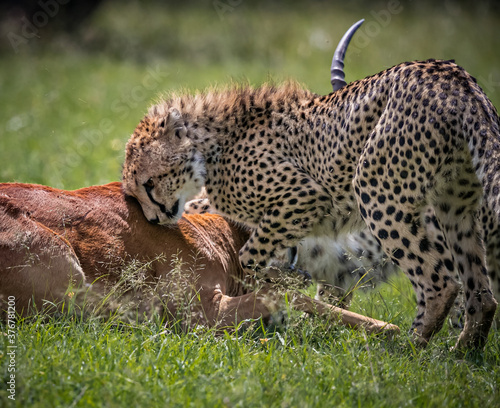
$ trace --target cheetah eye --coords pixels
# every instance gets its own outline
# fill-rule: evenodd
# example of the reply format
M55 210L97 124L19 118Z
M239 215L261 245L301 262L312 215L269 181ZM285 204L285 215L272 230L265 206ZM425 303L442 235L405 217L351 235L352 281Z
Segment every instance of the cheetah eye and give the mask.
M147 189L152 189L154 186L154 182L152 178L149 178L146 183L143 184L143 186Z

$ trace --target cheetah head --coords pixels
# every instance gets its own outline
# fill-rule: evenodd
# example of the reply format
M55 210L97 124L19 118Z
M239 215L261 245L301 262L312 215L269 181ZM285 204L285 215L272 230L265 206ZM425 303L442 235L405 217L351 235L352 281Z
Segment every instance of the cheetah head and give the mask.
M126 145L125 158L123 169L123 187L125 194L135 197L139 202L146 217L151 223L166 224L173 224L181 217L185 203L199 193L204 184L206 172L204 160L200 152L196 149L188 135L182 116L177 109L171 108L162 112L153 109L139 124Z

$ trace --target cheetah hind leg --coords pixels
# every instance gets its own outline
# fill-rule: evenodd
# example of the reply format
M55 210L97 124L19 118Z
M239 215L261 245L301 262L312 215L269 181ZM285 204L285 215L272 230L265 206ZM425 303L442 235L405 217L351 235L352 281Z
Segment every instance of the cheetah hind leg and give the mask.
M417 298L417 314L411 326L411 332L417 345L425 346L433 335L439 331L444 323L459 291L459 285L452 275L454 268L450 252L442 242L432 242L423 223L421 211L409 205L395 212L392 205L388 204L386 208L377 203L378 207L370 208L371 202L363 202L361 197L361 213L365 215L365 220L374 236L378 238L384 250L391 260L405 272L413 285ZM387 225L393 226L388 230Z
M483 239L486 249L486 263L492 292L497 301L500 301L500 227L496 217L490 209L483 205L481 208L480 217L481 223L483 227ZM497 327L500 327L500 313L497 312L495 318L495 323Z
M464 214L461 220L457 221L456 217L449 214L456 214L461 207L452 207L445 213L436 205L436 213L451 249L460 275L464 283L465 303L465 323L455 347L456 350L473 349L482 349L485 343L493 320L497 305L491 290L484 261L485 255L474 212ZM448 199L448 203L453 202Z
M416 293L417 301L417 315L410 330L415 339L416 343L425 346L434 334L440 331L450 312L456 303L457 296L460 291L460 286L455 278L456 274L452 255L446 242L441 235L437 236L429 231L428 225L421 223L422 217L418 212L414 213L408 212L406 219L408 228L407 232L416 233L413 240L409 242L402 239L403 246L392 251L394 261L399 263L410 279ZM402 232L401 236L412 236Z
M431 261L433 272L428 276L420 279L415 288L417 295L418 306L421 308L420 313L435 316L437 322L435 333L439 330L450 313L453 309L452 324L461 324L459 320L461 315L460 310L460 303L457 299L461 289L457 279L457 272L453 260L453 256L449 248L449 245L442 231L432 206L427 206L422 217L413 219L411 227L419 226L422 218L425 230L425 238L418 241L421 253L419 258L434 259L434 262ZM420 277L420 272L417 267L417 273ZM431 309L434 313L430 313Z
M417 297L417 314L412 326L412 334L417 344L426 345L432 336L440 330L452 306L460 288L453 275L454 267L450 251L443 243L434 241L427 231L423 216L426 209L426 202L422 196L418 178L414 177L411 182L413 186L403 189L399 172L387 167L379 167L376 171L370 167L374 161L378 162L380 157L392 157L389 144L378 144L380 140L384 141L384 135L379 128L380 135L373 135L359 161L363 166L362 171L357 172L353 184L360 213L372 233L379 241L384 251L396 265L404 271L414 287Z

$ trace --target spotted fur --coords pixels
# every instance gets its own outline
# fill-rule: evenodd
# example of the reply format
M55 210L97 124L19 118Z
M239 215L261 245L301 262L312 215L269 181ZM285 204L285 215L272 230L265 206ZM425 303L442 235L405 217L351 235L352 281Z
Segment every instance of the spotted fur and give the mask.
M482 197L497 219L500 212L499 119L494 107L472 77L453 62L429 60L424 62L407 62L356 82L326 96L318 96L290 83L279 87L265 86L258 89L241 88L192 96L176 96L153 107L138 126L127 145L123 177L125 192L139 199L148 220L164 224L178 221L184 203L205 185L208 196L218 212L253 228L253 233L240 252L240 262L248 271L266 267L276 251L293 246L306 236L334 236L367 226L393 262L404 270L415 288L419 302L418 311L412 327L417 339L424 344L440 329L459 290L453 271L457 269L465 285L466 323L456 346L483 347L496 307L487 278L480 233L474 218ZM422 218L427 205L433 208L445 242L434 241L427 231Z
M382 282L386 282L398 272L399 268L391 262L369 230L365 230L349 234L338 239L309 237L302 240L297 247L297 262L296 267L302 270L307 270L316 284L316 299L345 308L349 307L354 291L374 288ZM202 193L199 198L189 201L185 207L185 214L202 214L214 212L206 195ZM462 328L464 307L461 297L456 297L450 317L450 324L456 328ZM437 240L443 241L444 237L435 226L437 221L430 207L426 213L424 221L429 233ZM276 259L275 265L281 269L290 261L286 258ZM493 285L493 292L496 299L500 298L497 285ZM496 253L492 258L489 251L487 256L496 260L500 254ZM490 276L493 282L497 282L494 271ZM483 224L486 232L488 224Z

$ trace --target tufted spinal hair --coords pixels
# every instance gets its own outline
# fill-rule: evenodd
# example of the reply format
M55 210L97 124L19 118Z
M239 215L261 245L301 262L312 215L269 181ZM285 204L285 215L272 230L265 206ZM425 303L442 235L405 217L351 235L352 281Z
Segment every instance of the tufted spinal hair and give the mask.
M221 89L211 88L205 92L192 95L184 93L172 93L157 104L151 107L148 112L148 117L168 117L170 108L175 108L186 118L192 118L210 115L222 115L236 111L246 111L263 109L275 111L284 106L310 102L316 95L294 81L288 81L279 85L268 83L254 89L248 85L234 84Z

